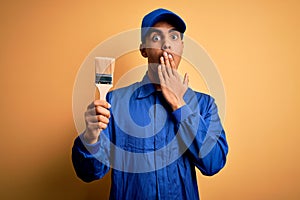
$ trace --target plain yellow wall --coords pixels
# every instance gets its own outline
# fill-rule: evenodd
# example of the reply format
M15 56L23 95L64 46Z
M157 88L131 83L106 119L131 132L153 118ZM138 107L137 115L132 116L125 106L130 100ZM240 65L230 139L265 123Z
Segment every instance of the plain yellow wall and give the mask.
M39 1L35 0L21 1L0 2L0 83L1 93L0 104L1 108L0 121L1 125L0 166L0 199L79 199L105 199L109 189L109 176L102 181L86 184L77 179L72 168L70 157L72 142L77 135L72 114L72 91L76 76L81 64L92 49L105 39L120 32L139 27L143 15L156 7L164 7L175 11L185 19L188 28L186 33L204 47L217 65L226 90L226 117L224 123L230 148L227 166L215 177L205 177L198 174L199 188L202 200L237 199L249 200L284 199L294 200L300 199L299 182L300 178L299 143L300 138L299 119L300 106L299 87L300 5L297 1L239 1L235 0L223 1L170 1L164 0L156 1L77 1L57 0ZM119 77L126 72L126 67L119 71Z

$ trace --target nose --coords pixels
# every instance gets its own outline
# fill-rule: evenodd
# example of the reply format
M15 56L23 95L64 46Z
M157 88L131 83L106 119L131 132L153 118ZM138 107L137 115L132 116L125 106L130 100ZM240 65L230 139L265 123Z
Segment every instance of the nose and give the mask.
M171 47L170 45L166 45L164 44L162 48L163 50L167 50L172 48Z
M162 50L170 50L171 49L171 45L169 41L167 40L165 40L162 46Z

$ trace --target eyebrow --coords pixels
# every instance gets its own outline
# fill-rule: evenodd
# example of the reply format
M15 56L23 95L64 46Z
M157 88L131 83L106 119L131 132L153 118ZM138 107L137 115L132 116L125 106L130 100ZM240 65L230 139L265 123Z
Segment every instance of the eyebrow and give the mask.
M162 34L162 31L160 29L154 28L152 27L149 31L148 33L149 35L154 32L158 32L158 33ZM178 29L174 28L171 28L168 32L168 33L175 32L175 31L179 32Z

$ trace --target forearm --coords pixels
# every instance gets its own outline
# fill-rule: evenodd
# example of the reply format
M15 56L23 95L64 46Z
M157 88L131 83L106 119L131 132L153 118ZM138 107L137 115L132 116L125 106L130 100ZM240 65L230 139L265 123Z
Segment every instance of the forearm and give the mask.
M108 164L104 164L103 160L104 161L103 157L106 153L102 152L101 147L99 147L100 143L98 143L91 145L84 144L82 140L82 136L76 138L72 149L72 160L74 168L76 173L79 178L86 182L89 182L102 178L109 170ZM104 154L101 158L101 154Z
M226 156L228 151L228 147L224 131L217 113L217 110L213 102L204 117L198 112L193 109L193 111L187 106L182 107L181 109L176 111L175 116L178 123L178 127L179 139L181 140L181 144L185 144L186 153L190 158L193 163L200 169L203 174L208 175L212 175L216 173L224 167L226 160Z
M210 130L205 128L201 128L205 125L201 121L198 128L193 128L198 126L192 123L198 120L194 118L196 117L191 116L191 119L185 121L181 123L181 130L183 133L181 138L183 142L187 145L187 154L198 169L205 175L214 175L223 168L226 162L226 158L228 150L227 142L226 141L225 134L223 130ZM193 139L192 143L190 141Z
M199 154L199 159L195 160L195 165L199 168L202 173L203 174L209 176L213 175L220 171L225 165L228 151L228 147L225 136L224 132L220 134L222 135L217 136L213 139L206 139L202 145L202 147ZM214 143L214 145L211 144Z

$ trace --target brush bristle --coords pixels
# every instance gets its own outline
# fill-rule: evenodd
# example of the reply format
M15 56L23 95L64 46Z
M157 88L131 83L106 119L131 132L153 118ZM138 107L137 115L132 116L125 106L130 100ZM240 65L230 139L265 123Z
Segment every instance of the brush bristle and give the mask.
M95 80L96 85L97 84L112 84L112 75L110 74L98 74L97 72Z

